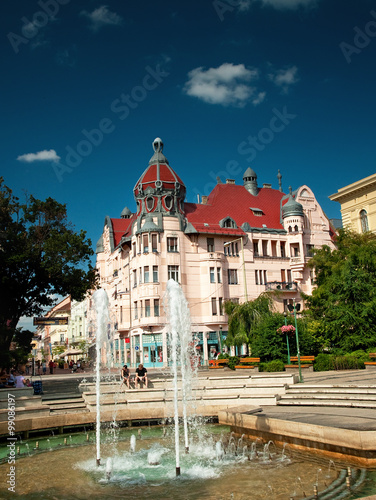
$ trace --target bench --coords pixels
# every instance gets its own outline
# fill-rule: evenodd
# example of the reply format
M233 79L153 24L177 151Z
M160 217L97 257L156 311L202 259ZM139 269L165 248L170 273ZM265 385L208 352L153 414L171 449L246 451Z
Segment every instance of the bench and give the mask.
M253 369L255 368L254 364L256 364L260 363L260 358L258 357L243 357L245 358L240 358L240 359L239 363L241 364L235 366L235 369Z
M209 369L213 369L224 368L226 367L228 363L228 359L220 359L216 360L209 360Z
M374 361L370 361L364 362L366 369L369 368L376 368L376 353L369 353L369 358Z
M314 362L315 358L315 356L300 356L300 359L301 363L310 363ZM291 356L290 359L291 362L298 362L298 356Z
M300 356L301 368L302 369L304 369L308 371L313 371L313 363L315 359L315 356ZM288 364L284 365L287 372L294 371L299 368L298 361L298 356L290 356L290 361L296 364Z

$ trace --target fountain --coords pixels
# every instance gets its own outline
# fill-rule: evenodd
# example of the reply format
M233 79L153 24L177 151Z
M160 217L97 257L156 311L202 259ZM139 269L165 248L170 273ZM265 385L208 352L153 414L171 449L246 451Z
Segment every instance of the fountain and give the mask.
M288 498L299 499L308 494L321 492L336 479L340 470L341 488L345 479L351 485L360 481L359 476L351 470L344 470L343 466L321 459L301 455L295 460L293 452L285 453L285 448L279 451L271 440L264 445L259 438L250 442L243 434L239 439L224 426L203 426L193 425L193 408L195 402L191 388L194 371L190 362L193 349L188 305L178 284L170 280L167 286L165 305L168 315L167 328L171 350L174 401L173 406L173 429L167 426L139 428L137 433L133 428L120 429L116 441L101 439L100 364L105 354L101 350L109 347L107 325L109 321L107 293L99 289L94 295L97 319L96 354L96 391L97 395L95 444L90 443L89 435L85 428L79 448L75 444L75 436L69 436L69 446L62 446L68 439L61 436L49 436L44 445L23 444L20 455L25 458L17 458L17 466L20 473L17 477L18 494L31 500L42 497L46 499L86 498L101 499L119 498L126 491L128 496L150 500L157 498L201 500L216 498L253 499L272 498L276 500ZM0 487L0 496L5 499L14 497ZM180 452L180 433L185 445L184 453ZM31 471L38 471L37 475L24 473L29 467ZM95 462L90 456L92 452L97 456ZM4 463L0 468L3 472L8 465ZM179 427L179 418L183 423L183 428ZM84 495L76 496L82 490ZM321 473L328 469L327 475Z

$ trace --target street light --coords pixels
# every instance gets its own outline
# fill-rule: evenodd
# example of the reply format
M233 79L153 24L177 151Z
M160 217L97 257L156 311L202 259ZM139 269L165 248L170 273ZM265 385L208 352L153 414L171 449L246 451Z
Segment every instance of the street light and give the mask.
M291 362L290 357L289 342L288 337L288 333L286 332L287 349L288 357L288 364L292 363ZM287 314L284 310L284 321L286 327L287 325Z
M233 243L240 240L241 242L242 265L243 269L243 276L244 290L245 299L246 303L248 300L247 287L246 280L245 263L244 254L243 237L241 237L224 243L224 245L225 247L230 246L232 242Z
M295 299L293 299L293 305L289 304L288 303L288 307L289 311L294 313L295 323L296 342L297 344L297 352L299 371L299 382L303 382L302 374L301 369L300 350L299 345L298 330L296 312L300 310L300 304L296 304Z

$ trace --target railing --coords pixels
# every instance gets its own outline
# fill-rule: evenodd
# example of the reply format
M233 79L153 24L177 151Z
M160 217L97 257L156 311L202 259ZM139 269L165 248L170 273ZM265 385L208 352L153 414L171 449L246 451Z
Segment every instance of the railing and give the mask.
M271 290L292 291L294 292L298 290L298 286L296 282L281 282L276 281L272 282L268 282L264 285L266 290Z

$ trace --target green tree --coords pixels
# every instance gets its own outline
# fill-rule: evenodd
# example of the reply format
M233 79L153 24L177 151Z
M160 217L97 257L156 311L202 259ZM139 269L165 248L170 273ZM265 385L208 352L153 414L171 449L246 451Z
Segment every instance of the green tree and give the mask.
M4 292L0 304L0 353L7 353L11 342L16 332L17 323L22 316L36 316L43 313L44 308L52 306L56 295L71 295L74 300L82 300L88 290L94 288L96 281L96 275L90 261L93 252L91 242L84 231L76 232L67 219L66 206L50 198L43 201L27 195L25 203L21 203L4 183L3 178L0 178L0 266L1 288ZM0 365L4 365L0 358Z
M225 301L225 311L228 316L228 335L225 343L229 346L233 345L240 346L245 343L248 344L252 336L252 332L256 326L262 319L262 318L271 314L273 306L272 299L268 294L262 294L253 301L249 301L241 304L236 304L230 301Z
M364 349L376 345L376 235L371 233L358 234L345 230L340 230L337 241L337 249L333 250L326 246L321 249L316 250L308 265L315 270L315 283L318 287L313 290L312 296L304 296L309 317L317 322L314 335L323 339L323 343L333 348L340 348L350 351L358 349Z

